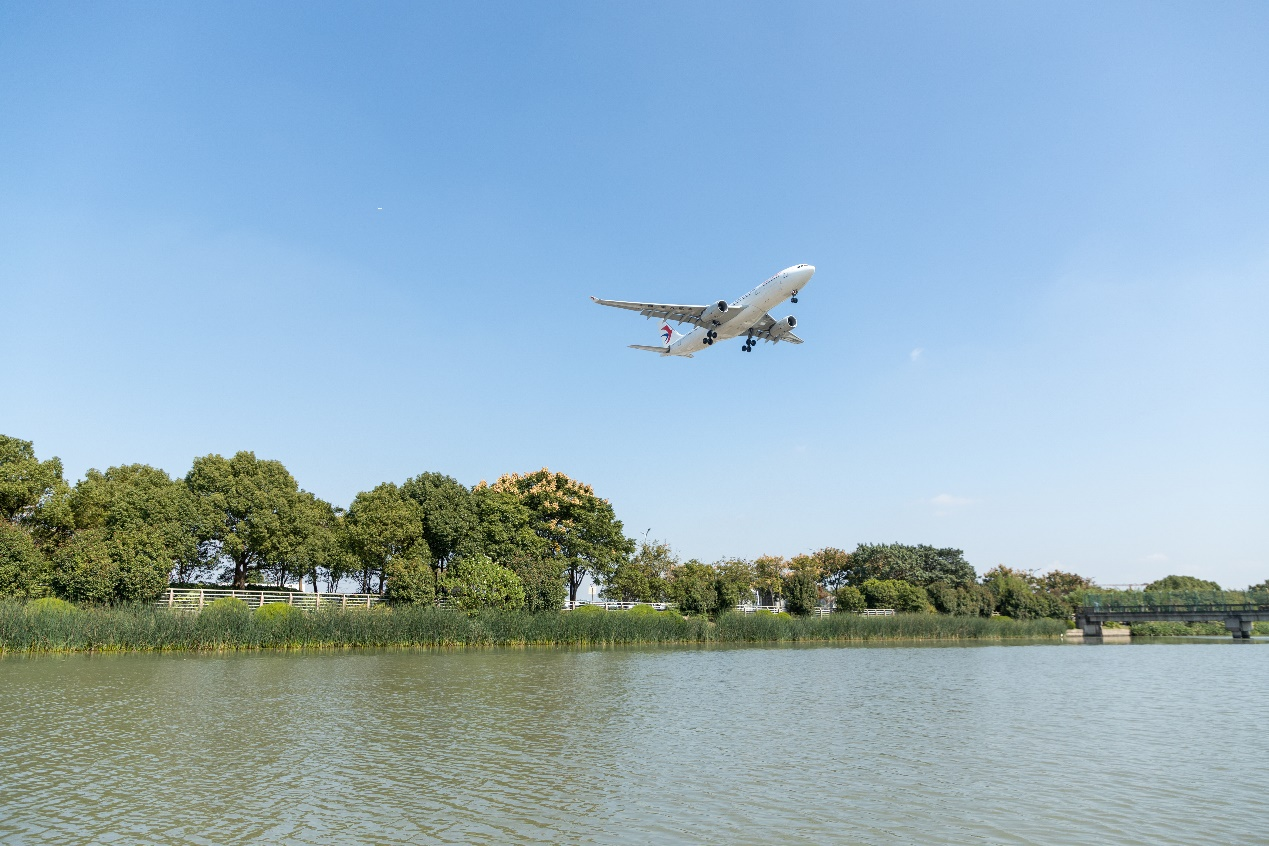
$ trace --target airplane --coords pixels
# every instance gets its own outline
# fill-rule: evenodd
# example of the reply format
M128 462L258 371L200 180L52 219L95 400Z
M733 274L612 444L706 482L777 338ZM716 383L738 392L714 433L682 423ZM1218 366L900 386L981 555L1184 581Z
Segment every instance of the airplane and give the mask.
M800 264L780 271L731 304L722 299L707 306L693 305L677 305L607 300L591 297L592 301L601 305L635 311L649 318L657 318L663 322L661 329L663 346L628 345L633 349L657 352L664 356L690 357L719 340L744 336L743 352L751 352L759 339L773 343L783 341L800 345L803 341L790 331L798 324L793 314L776 321L767 311L788 299L793 303L798 303L798 294L810 280L816 267L806 264ZM684 336L669 325L670 321L693 324L696 328Z

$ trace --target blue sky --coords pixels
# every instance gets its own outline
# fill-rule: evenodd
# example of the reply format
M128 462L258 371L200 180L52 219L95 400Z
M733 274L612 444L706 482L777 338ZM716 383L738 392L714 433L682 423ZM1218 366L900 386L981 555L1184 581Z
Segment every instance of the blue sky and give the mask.
M1269 7L1261 3L34 4L0 1L0 353L6 362L0 428L62 458L72 479L90 467L144 461L182 476L195 455L246 449L284 462L304 487L339 505L378 483L437 469L468 483L547 465L588 482L613 502L630 535L651 534L702 560L894 541L962 547L974 565L1073 570L1112 584L1185 572L1237 587L1269 577L1269 201ZM735 340L688 361L629 351L626 343L656 343L655 324L589 303L588 296L693 303L734 298L779 269L805 261L819 270L793 312L806 345L765 345L745 356Z

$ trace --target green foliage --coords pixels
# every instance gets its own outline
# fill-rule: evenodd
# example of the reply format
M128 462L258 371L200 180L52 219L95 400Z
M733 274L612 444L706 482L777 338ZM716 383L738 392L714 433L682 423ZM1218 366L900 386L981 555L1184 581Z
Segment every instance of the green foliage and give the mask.
M161 535L146 527L138 526L113 532L103 529L91 529L77 532L73 538L58 551L52 565L51 586L57 595L78 602L101 603L134 602L152 600L167 586L171 560L168 556L169 551Z
M716 608L721 612L732 608L744 601L752 601L752 586L756 577L755 568L750 562L739 559L729 559L714 565L715 575Z
M567 575L570 600L576 600L577 590L588 573L602 579L634 551L634 543L624 536L622 523L617 519L610 503L596 496L592 488L565 475L544 469L528 474L506 474L494 482L492 489L514 495L530 513L532 529L543 543L545 554L560 559Z
M667 594L666 575L679 563L669 545L660 541L641 543L633 555L620 561L607 576L604 583L604 595L617 601L632 602L653 602L663 600Z
M362 593L383 592L388 571L393 570L400 581L398 598L420 596L421 580L418 571L418 563L427 563L435 597L435 578L431 572L432 552L424 538L424 515L422 507L393 483L382 483L370 491L357 493L344 521L344 534L349 548L358 563L360 586Z
M754 560L755 575L754 588L759 592L759 604L771 606L777 604L777 600L783 596L783 574L786 564L785 560L782 556L764 555Z
M849 585L840 585L834 592L834 607L837 612L856 612L867 608L866 600L863 594L857 587Z
M486 556L477 555L457 559L447 570L442 580L442 585L446 596L455 607L468 611L486 608L505 610L523 609L525 602L525 592L520 579L514 572L495 563Z
M64 486L60 459L55 457L42 462L36 458L32 442L0 434L0 519L15 522L32 519L40 505L54 494L59 486Z
M254 615L258 620L273 622L288 619L305 613L288 604L279 602L277 603L267 603L262 605L255 610Z
M202 614L221 615L250 614L250 608L248 604L240 599L229 597L222 597L207 604L202 610Z
M818 582L818 569L806 568L795 569L785 579L783 589L786 610L791 614L798 615L806 615L812 613L817 606L819 597Z
M919 613L932 610L925 590L900 579L881 580L877 579L868 579L860 587L868 608L892 609L898 612Z
M109 468L105 473L92 468L69 494L68 504L76 530L101 530L106 537L149 534L156 545L154 551L167 561L167 571L175 571L177 581L187 581L195 576L201 565L199 539L207 535L213 527L213 517L183 483L174 480L163 471L146 465L136 464Z
M1135 637L1201 636L1212 636L1216 635L1229 636L1230 632L1222 622L1197 622L1191 623L1172 621L1149 621L1130 623L1131 634Z
M1069 614L1064 604L1047 594L1034 592L1027 573L999 565L983 575L983 584L991 592L997 612L1016 620L1026 620L1046 617L1063 619Z
M1196 577L1180 575L1170 575L1146 585L1145 592L1170 591L1221 591L1219 584L1213 581L1205 580Z
M426 472L407 480L401 487L402 494L417 504L423 519L423 538L437 568L443 570L457 554L476 528L476 516L470 491L453 478L437 472Z
M683 615L705 615L717 610L718 596L715 583L716 576L714 568L693 559L672 569L667 584L667 593Z
M209 517L208 528L202 540L208 543L216 557L229 561L233 587L244 588L249 576L268 563L285 556L292 546L301 540L295 521L300 514L300 493L296 481L280 462L257 459L253 452L239 451L230 460L215 454L195 459L184 481Z
M604 607L597 605L586 604L578 606L568 613L574 614L591 615L600 615L608 613Z
M925 588L933 608L940 613L958 616L974 616L991 617L995 607L995 596L986 586L977 584L966 587L953 587L936 583Z
M0 602L0 653L24 652L204 650L321 647L584 645L682 643L875 641L921 639L981 639L1057 637L1065 628L1059 620L1015 621L930 615L897 615L893 617L866 617L851 614L798 618L788 615L724 613L714 625L699 617L687 619L675 613L639 614L597 610L532 614L521 611L483 610L477 615L426 606L399 606L390 613L364 609L333 609L292 614L281 620L264 619L252 613L194 613L134 605L89 607L72 614L32 614L19 602Z
M626 613L637 615L654 615L673 612L667 612L659 611L650 604L638 604L631 608Z
M945 584L954 587L967 587L975 582L974 568L965 561L961 549L937 548L926 545L911 546L896 543L887 545L875 544L860 544L834 576L835 581L859 586L870 579L879 581L900 580L922 587L937 583Z
M44 597L28 602L25 608L30 614L55 614L62 615L75 613L78 609L71 602L55 597Z
M495 490L487 486L478 486L471 491L470 502L474 522L468 534L459 545L458 555L482 554L503 565L513 569L511 562L517 561L540 560L546 557L546 542L533 531L531 513L518 497L507 491ZM552 566L558 574L559 582L563 585L563 567Z
M525 610L530 612L559 611L563 606L567 593L564 581L563 565L558 559L547 557L515 557L505 562L505 566L520 578L525 594Z
M394 604L435 604L437 597L437 580L430 563L421 557L393 557L386 564L384 573L386 580L385 599Z
M0 598L7 597L21 599L35 598L46 595L50 590L51 573L49 563L43 554L37 549L31 536L25 529L5 521L0 521Z

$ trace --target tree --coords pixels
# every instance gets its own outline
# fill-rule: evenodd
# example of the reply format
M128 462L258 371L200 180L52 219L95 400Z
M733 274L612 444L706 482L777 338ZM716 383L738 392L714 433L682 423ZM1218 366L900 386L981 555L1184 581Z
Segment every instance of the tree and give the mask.
M911 546L896 543L887 545L859 544L837 577L838 581L859 586L868 579L889 580L903 580L915 585L924 586L939 582L955 587L967 587L975 582L974 568L965 561L961 550L949 548L935 548L927 545Z
M307 577L316 592L319 587L319 576L325 574L330 585L337 585L342 576L355 570L356 561L347 544L341 511L307 491L300 491L298 499L290 515L287 543L281 545L275 558L266 569L271 573L276 585L282 587L293 579L302 583Z
M996 610L1003 615L1022 620L1044 617L1064 618L1067 610L1061 603L1045 594L1034 592L1029 573L999 565L983 575L983 584L992 592Z
M399 578L417 582L417 568L419 564L433 565L433 555L424 537L424 515L422 507L393 483L382 483L370 491L357 494L344 520L345 534L348 546L358 564L358 574L362 591L384 593L388 570L395 570ZM416 586L408 589L409 595L416 596L419 590ZM432 574L434 596L436 575Z
M390 603L434 605L437 597L437 588L436 577L430 561L423 557L392 557L383 566L383 573L386 584L384 596Z
M784 585L785 608L789 613L797 615L808 615L817 607L819 598L818 567L795 567L786 578Z
M23 529L6 521L0 521L0 598L32 599L48 595L51 589L49 583L50 576L48 560L36 547L29 533Z
M54 592L62 598L74 601L100 603L137 602L153 599L166 587L171 564L165 540L159 532L143 527L133 527L112 532L102 529L88 529L79 532L59 550L53 563L51 582Z
M0 516L11 522L20 522L33 516L37 507L54 492L60 482L64 484L60 459L55 457L42 462L36 458L32 442L0 434Z
M525 604L524 586L514 572L496 564L485 555L457 558L446 572L442 582L445 591L451 602L460 609L470 611L482 608L513 610L523 608Z
M544 555L546 544L533 530L531 513L515 494L505 491L495 490L486 485L478 485L470 494L472 521L467 535L459 544L459 555L483 554L506 567L513 561L540 559ZM562 567L559 584L563 585Z
M753 563L740 559L727 559L714 565L715 573L715 588L717 596L717 607L720 612L733 608L744 601L752 601L752 586L756 576Z
M783 596L784 572L788 564L782 556L764 555L754 560L755 572L754 588L759 591L759 601L761 605L772 606L776 604L778 599Z
M215 519L203 537L205 555L214 560L227 560L234 588L245 588L248 577L266 564L284 555L294 540L294 510L299 507L300 493L296 481L279 461L258 460L252 451L240 451L229 460L214 454L196 459L185 479L186 485Z
M402 494L417 503L421 510L423 521L422 535L438 572L443 572L453 558L458 555L465 541L469 539L477 527L470 490L453 478L436 472L426 472L407 480L401 487Z
M857 587L849 585L840 585L834 592L834 607L837 612L857 612L863 610L867 607L865 599L862 593Z
M612 599L627 602L653 602L661 600L666 594L666 574L678 564L677 559L669 545L661 541L654 541L650 543L646 541L640 544L633 555L619 562L604 581L604 595Z
M172 479L165 471L145 465L136 464L109 468L105 473L93 468L70 492L68 502L75 530L101 529L109 537L121 532L125 534L145 530L156 534L169 562L169 570L178 582L193 581L202 563L199 539L212 529L214 518L184 484Z
M849 578L851 555L843 550L832 547L826 547L815 552L811 556L816 562L827 587L834 588L847 582Z
M885 580L868 579L860 587L868 608L886 608L905 613L919 613L932 610L926 591L922 588L900 579Z
M711 613L717 609L718 595L715 584L716 575L714 569L692 558L687 562L671 569L667 585L667 592L683 615L702 615Z
M1221 587L1214 581L1204 580L1193 576L1177 575L1170 575L1149 584L1145 586L1145 591L1220 591Z
M959 616L975 616L990 617L995 609L995 600L991 591L983 585L976 584L968 587L953 587L940 583L936 583L924 588L934 609L940 613Z
M592 488L565 475L544 469L524 475L510 474L501 477L490 487L515 495L532 515L532 529L544 543L546 554L562 560L567 578L570 601L576 601L577 590L587 575L603 576L634 550L634 543L624 536L621 521L617 520L609 502L596 496Z
M515 557L504 565L520 578L525 594L525 609L532 612L559 611L563 606L566 594L562 562L558 559L547 557Z

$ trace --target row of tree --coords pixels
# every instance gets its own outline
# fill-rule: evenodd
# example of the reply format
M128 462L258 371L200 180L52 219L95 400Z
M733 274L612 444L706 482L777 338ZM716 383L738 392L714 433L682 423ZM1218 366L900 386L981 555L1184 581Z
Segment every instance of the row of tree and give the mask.
M38 460L31 442L0 435L0 596L33 597L52 595L88 602L138 601L154 597L170 583L191 584L209 580L244 588L250 581L281 586L302 581L315 589L335 590L347 580L398 601L431 601L440 596L487 595L490 583L515 586L529 609L561 607L566 589L573 600L587 574L606 572L634 550L611 506L589 486L549 470L510 475L470 488L440 473L422 473L399 485L387 483L358 494L346 510L302 490L281 462L259 459L252 452L198 457L183 479L143 464L91 470L73 486L65 480L59 459Z
M281 462L258 459L252 452L199 457L182 479L143 464L91 470L73 486L65 480L59 459L38 460L31 442L0 435L0 597L56 596L86 602L144 601L171 584L307 584L330 592L349 582L398 602L428 603L443 599L463 607L559 608L590 576L610 600L675 602L685 614L712 614L752 599L802 614L831 601L838 609L891 608L899 611L1027 618L1068 616L1093 584L1090 579L1057 570L1041 575L999 566L979 577L960 550L927 546L859 544L852 553L831 547L790 559L767 555L752 560L680 561L666 542L632 542L609 504L585 484L546 469L467 487L440 473L422 473L399 484L385 483L357 495L345 510L302 490Z

